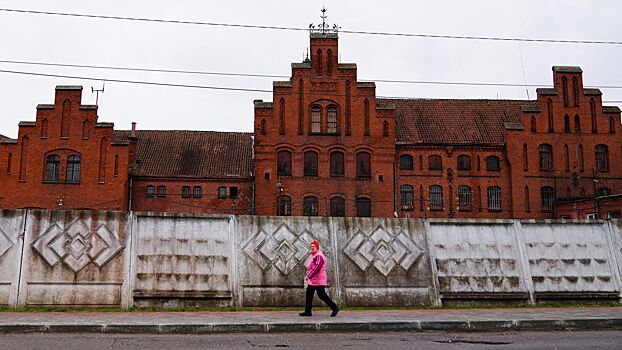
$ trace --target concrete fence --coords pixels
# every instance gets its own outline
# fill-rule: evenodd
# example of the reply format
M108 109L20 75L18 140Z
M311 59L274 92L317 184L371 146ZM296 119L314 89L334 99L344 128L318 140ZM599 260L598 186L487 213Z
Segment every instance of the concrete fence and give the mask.
M0 212L0 306L19 307L53 306L126 307L133 306L270 306L301 305L304 299L303 281L311 240L318 240L328 260L329 292L338 302L351 306L405 306L476 302L515 303L533 303L555 299L621 300L622 222L616 221L444 220L357 218L279 217L77 211L4 210Z

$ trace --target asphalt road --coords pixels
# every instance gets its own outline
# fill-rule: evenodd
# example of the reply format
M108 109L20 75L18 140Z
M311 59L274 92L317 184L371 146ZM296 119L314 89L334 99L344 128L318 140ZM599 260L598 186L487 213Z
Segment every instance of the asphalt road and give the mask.
M561 332L477 333L456 334L438 333L369 333L347 334L324 333L284 334L234 334L200 335L139 335L97 334L0 334L0 349L28 349L32 350L43 349L83 350L114 349L300 349L316 350L321 349L423 349L429 350L446 349L573 349L581 350L592 349L622 349L622 331Z

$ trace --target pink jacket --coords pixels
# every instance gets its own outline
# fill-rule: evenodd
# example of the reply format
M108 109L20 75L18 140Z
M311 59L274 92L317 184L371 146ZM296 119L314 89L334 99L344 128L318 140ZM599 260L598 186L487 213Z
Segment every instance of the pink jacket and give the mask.
M314 286L327 286L326 263L326 259L324 255L318 250L315 254L313 254L307 265L307 270L308 284Z

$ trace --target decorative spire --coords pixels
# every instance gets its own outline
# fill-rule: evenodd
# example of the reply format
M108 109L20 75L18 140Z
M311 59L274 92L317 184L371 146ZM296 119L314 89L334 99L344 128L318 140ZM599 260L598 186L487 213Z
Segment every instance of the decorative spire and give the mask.
M309 26L310 32L312 34L338 34L338 30L339 28L337 24L334 24L331 29L331 27L326 21L327 16L326 14L326 10L324 6L321 11L322 13L323 14L319 17L322 19L322 23L317 25L317 28L312 22Z

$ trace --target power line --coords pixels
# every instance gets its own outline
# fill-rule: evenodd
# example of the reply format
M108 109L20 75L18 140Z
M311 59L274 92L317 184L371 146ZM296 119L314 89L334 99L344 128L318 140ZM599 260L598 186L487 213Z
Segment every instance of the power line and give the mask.
M0 60L0 63L60 67L99 69L112 70L150 72L165 73L208 75L222 76L276 78L291 78L286 75L262 74L242 73L220 72L214 72L190 70L182 70L132 67L110 66L87 65L58 63L42 62L7 60ZM369 79L360 78L360 81L368 81L384 83L426 84L433 85L450 85L473 86L487 86L510 87L540 87L547 86L547 84L506 83L480 82L459 82L437 81L409 80L370 79ZM622 86L608 85L593 85L588 87L596 87L606 89L622 89Z
M114 16L96 15L72 13L27 10L0 8L0 11L18 13L49 15L75 17L117 20L121 20L162 23L226 27L252 29L263 29L293 31L308 31L308 28L274 26L239 24L208 22L158 19L154 18ZM475 36L442 35L426 34L385 32L369 31L339 30L340 33L367 35L392 36L421 38L442 39L477 40L517 42L553 43L574 44L591 44L614 45L622 45L621 41L574 40L558 39L542 39Z

